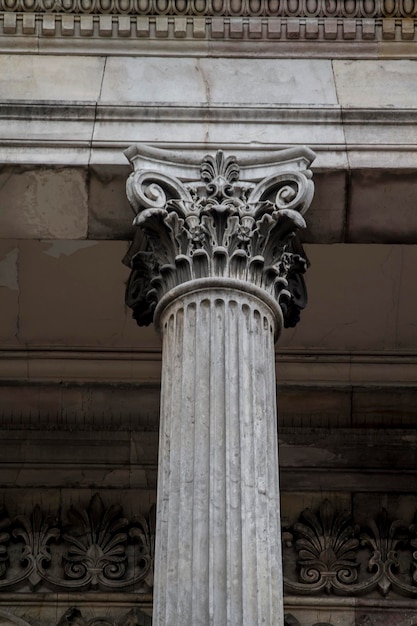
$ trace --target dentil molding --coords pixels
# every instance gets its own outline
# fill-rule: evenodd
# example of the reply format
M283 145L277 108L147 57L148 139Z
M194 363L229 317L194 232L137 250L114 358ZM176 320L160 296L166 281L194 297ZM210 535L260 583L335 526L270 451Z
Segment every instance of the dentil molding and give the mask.
M37 39L36 52L50 53L57 49L74 54L89 52L119 54L188 54L205 55L209 52L234 55L289 56L325 57L330 54L337 58L378 57L379 44L396 43L391 49L384 48L384 56L411 58L416 55L409 43L416 40L417 5L411 0L0 0L0 50L27 51ZM247 42L243 50L240 44L242 40ZM77 39L77 46L70 42Z

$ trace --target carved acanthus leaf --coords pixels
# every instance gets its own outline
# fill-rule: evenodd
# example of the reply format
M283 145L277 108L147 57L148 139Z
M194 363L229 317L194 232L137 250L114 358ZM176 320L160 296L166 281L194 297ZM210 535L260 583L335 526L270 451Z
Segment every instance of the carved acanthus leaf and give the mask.
M61 515L45 515L37 504L29 515L19 515L11 521L4 510L0 519L0 589L11 589L18 590L28 585L34 590L78 590L99 589L106 591L125 589L149 591L154 583L152 574L154 542L154 513L152 508L149 520L142 516L137 516L131 520L124 519L120 505L105 506L97 493L85 509L78 507L71 507L67 514L67 521L61 520Z
M317 513L307 509L301 513L300 521L291 528L286 528L283 534L284 542L284 562L285 586L288 591L301 594L316 594L324 591L340 595L356 596L379 591L384 597L392 590L401 595L409 597L417 597L417 582L415 573L417 568L416 539L416 524L411 524L408 529L401 520L391 520L386 510L382 509L375 519L369 519L367 523L361 527L353 524L351 515L345 512L336 513L332 505L326 499ZM288 575L288 565L295 550L297 557L298 580L294 580L294 576ZM297 537L295 545L291 539Z
M144 232L145 239L135 240L127 257L132 273L127 287L126 300L139 324L149 323L157 302L173 287L200 278L232 278L257 285L275 298L283 310L285 326L293 326L298 320L299 311L306 305L306 292L302 275L306 269L307 263L301 244L296 238L297 232L306 226L302 215L311 203L314 188L310 171L305 167L315 155L302 148L297 156L294 150L282 151L281 161L277 155L275 166L268 164L268 171L275 167L276 172L259 181L258 171L246 180L241 180L243 170L234 156L225 157L222 151L204 157L200 167L200 179L190 180L190 174L196 177L196 168L186 167L181 179L181 164L169 163L166 174L160 172L163 156L157 164L154 148L151 154L153 160L149 167L146 158L141 160L139 146L132 159L135 169L127 181L127 195L137 215L133 223ZM179 177L172 174L176 167Z

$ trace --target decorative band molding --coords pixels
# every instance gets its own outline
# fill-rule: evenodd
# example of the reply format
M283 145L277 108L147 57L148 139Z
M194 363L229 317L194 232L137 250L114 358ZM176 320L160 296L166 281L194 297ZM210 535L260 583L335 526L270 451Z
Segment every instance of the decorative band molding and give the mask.
M0 382L16 381L34 384L61 381L72 382L119 383L148 384L159 385L161 370L161 350L158 348L146 350L110 350L104 351L88 349L14 349L0 348ZM414 387L417 376L417 354L404 352L347 353L316 350L303 351L299 350L277 350L276 361L279 368L278 380L281 388L286 385L349 386L374 386L387 388L402 386Z
M39 506L12 519L3 507L0 511L0 590L26 593L28 584L33 592L83 592L91 590L119 593L123 591L151 593L154 549L154 510L150 512L148 519L138 515L131 520L124 518L121 506L116 503L106 507L97 493L86 508L71 507L65 514L45 514ZM417 528L416 517L405 522L383 509L369 518L365 511L356 511L353 516L349 511L337 510L329 500L324 500L317 510L306 509L301 512L297 522L290 525L283 522L283 551L284 585L287 593L313 597L322 596L326 598L337 596L352 598L377 592L383 597L394 594L400 597L417 598Z
M315 18L319 17L330 18L378 18L401 17L408 18L417 16L417 6L413 0L0 0L0 10L4 11L58 13L134 14L144 16L245 17L264 17Z
M252 40L261 44L277 41L292 43L300 41L320 43L359 41L369 48L370 43L385 41L405 42L415 40L417 19L399 18L316 17L312 18L288 17L217 17L157 16L137 15L134 11L118 12L112 10L98 14L93 9L79 12L75 10L57 12L33 11L20 7L15 10L5 9L0 14L0 36L11 35L30 35L65 38L74 37L87 38L142 39L159 41L194 40L225 41ZM8 0L0 0L5 4Z
M316 512L308 508L301 512L298 522L283 530L282 538L283 543L284 587L288 592L303 595L312 595L361 596L377 591L384 597L393 592L406 597L417 598L417 517L407 524L391 516L384 508L375 516L364 521L356 521L349 511L337 511L329 500L324 500Z
M0 510L0 590L25 591L28 585L33 591L79 591L97 590L109 592L131 591L149 593L153 585L154 519L154 508L150 512L148 518L138 515L131 520L125 519L121 506L115 503L106 508L99 495L95 494L86 508L71 506L67 513L45 514L37 504L30 513L10 518L4 506Z

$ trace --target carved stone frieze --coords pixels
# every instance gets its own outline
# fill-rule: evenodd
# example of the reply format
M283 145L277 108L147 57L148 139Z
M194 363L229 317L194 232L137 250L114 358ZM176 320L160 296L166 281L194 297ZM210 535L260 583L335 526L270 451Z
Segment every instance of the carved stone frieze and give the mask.
M72 13L100 13L105 14L114 13L159 16L222 16L233 17L237 16L260 17L296 17L315 18L320 17L365 18L388 17L417 17L417 8L414 0L34 0L0 0L0 10L53 12Z
M154 510L146 520L142 515L128 521L119 505L105 507L99 495L95 495L86 508L73 507L64 514L46 515L37 504L30 513L11 517L4 508L0 512L0 590L17 592L30 590L34 592L80 591L99 590L109 592L132 591L149 592L152 587L154 544ZM283 545L284 583L287 594L314 596L327 595L352 597L369 595L373 596L417 598L417 511L413 522L407 525L382 509L379 514L365 522L357 523L351 513L338 510L326 499L317 510L306 509L300 513L298 522L282 530ZM70 624L89 624L88 619L81 620L80 611L76 608L62 616L59 626ZM121 624L110 620L111 626L129 626L143 623L133 621L134 609ZM151 619L141 615L140 619Z
M104 591L133 590L149 591L152 586L154 531L153 511L148 519L138 516L131 520L124 518L120 505L105 506L97 493L86 508L71 507L66 516L45 515L37 504L29 515L19 515L11 520L4 509L1 518L0 545L0 590L24 591L28 589L44 591L86 591L91 589Z
M93 50L102 51L103 38L111 38L119 44L117 50L130 55L160 53L162 39L168 49L179 50L182 55L184 39L197 55L204 49L204 41L210 41L214 49L218 43L222 54L228 55L228 46L233 53L241 40L246 41L254 55L271 57L271 43L276 57L287 57L289 49L303 57L327 57L333 48L338 58L378 56L376 43L393 41L398 45L394 55L414 59L416 54L408 43L417 39L417 8L413 0L237 0L200 2L193 0L0 0L0 43L8 52L10 48L9 38L15 36L23 39L22 47L28 44L23 41L35 37L47 37L53 46L61 46L72 37L77 38L76 52ZM228 42L227 48L222 45L224 41Z
M377 592L385 597L391 591L406 597L417 598L417 581L416 524L412 524L408 527L400 520L392 519L384 508L375 518L361 525L355 524L350 513L344 511L336 512L330 501L325 500L316 513L307 508L301 513L299 522L283 531L284 547L284 582L287 592L305 595L314 595L323 593L347 596L358 596Z
M302 275L308 265L301 244L295 236L298 230L306 227L302 215L309 207L314 189L309 166L315 155L306 148L283 150L275 154L266 162L257 161L240 168L234 156L225 157L222 151L204 157L199 166L195 163L177 163L169 161L170 155L160 150L137 146L126 153L135 167L127 183L127 197L137 215L134 222L146 237L139 233L125 261L133 268L126 292L126 302L133 310L133 314L139 325L151 323L156 305L163 296L173 288L190 281L205 278L238 280L242 285L248 283L261 289L277 300L283 312L285 326L293 326L297 323L300 310L306 305L306 292Z
M211 17L141 14L136 11L136 0L126 0L128 8L121 12L119 0L110 0L109 9L101 10L102 2L94 0L85 1L81 11L78 0L68 0L68 9L63 9L60 4L54 3L55 9L48 11L40 4L44 0L38 0L39 5L35 12L29 0L11 0L12 8L6 7L7 0L0 0L0 46L2 37L19 36L25 38L48 36L52 45L77 37L77 51L95 49L102 50L100 40L111 38L120 43L120 49L132 56L139 54L149 55L161 43L161 39L180 48L185 39L195 46L195 52L201 54L201 45L206 39L216 46L216 42L229 41L232 51L240 40L245 40L255 54L270 56L270 44L275 43L274 54L277 58L285 57L289 49L296 50L299 57L326 57L334 44L345 44L337 49L337 57L349 59L352 55L352 39L355 43L354 55L358 58L376 55L375 43L394 41L405 46L399 48L398 55L415 59L415 53L407 44L417 38L416 17L404 17L405 11L385 17L299 17L295 16L283 17L215 16ZM31 17L26 20L20 19L25 12ZM300 41L304 42L304 46L297 45Z

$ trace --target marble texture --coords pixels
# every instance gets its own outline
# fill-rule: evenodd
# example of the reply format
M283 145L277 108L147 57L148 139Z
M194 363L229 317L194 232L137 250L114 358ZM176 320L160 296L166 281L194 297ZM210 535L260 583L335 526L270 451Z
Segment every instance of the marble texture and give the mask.
M275 317L270 308L256 297L233 289L212 289L187 294L173 301L163 312L161 322L164 338L164 353L162 378L157 529L157 541L155 561L154 626L164 626L169 623L191 626L250 626L265 624L283 625L275 384L273 362Z

